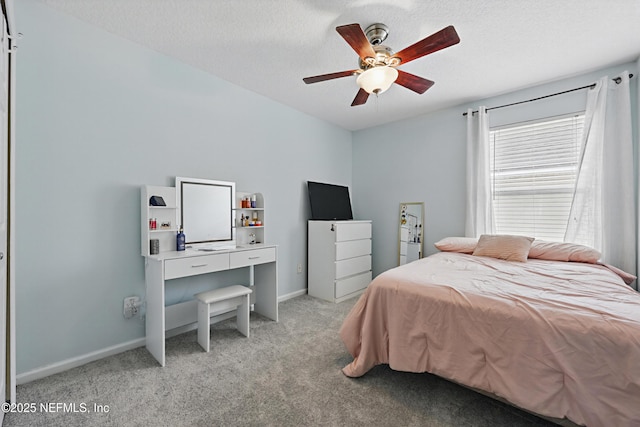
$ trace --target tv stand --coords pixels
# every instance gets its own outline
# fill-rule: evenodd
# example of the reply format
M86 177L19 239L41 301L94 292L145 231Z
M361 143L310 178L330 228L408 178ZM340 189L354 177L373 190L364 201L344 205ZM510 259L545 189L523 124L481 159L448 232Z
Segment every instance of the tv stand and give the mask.
M333 302L340 302L358 295L364 291L372 279L371 262L371 252L372 220L346 220L342 221L322 220L309 220L308 225L308 295Z

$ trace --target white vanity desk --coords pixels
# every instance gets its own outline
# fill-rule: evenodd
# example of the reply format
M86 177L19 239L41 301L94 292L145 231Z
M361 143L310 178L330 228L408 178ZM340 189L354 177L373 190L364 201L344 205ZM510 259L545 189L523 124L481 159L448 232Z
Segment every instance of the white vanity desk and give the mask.
M255 312L278 322L278 300L277 249L276 245L259 244L241 246L236 248L212 251L201 251L189 249L180 252L174 251L162 252L158 255L149 255L145 257L146 303L146 348L162 366L165 366L165 331L197 322L197 304L195 300L165 307L165 286L169 280L186 277L242 268L249 268L250 275L251 299Z

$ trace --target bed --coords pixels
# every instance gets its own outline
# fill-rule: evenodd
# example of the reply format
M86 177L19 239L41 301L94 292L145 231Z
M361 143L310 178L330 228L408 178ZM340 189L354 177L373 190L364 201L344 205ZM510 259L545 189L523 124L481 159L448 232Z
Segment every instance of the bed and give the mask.
M558 261L553 259L529 259L519 262L455 251L441 252L380 274L371 283L345 319L339 333L354 361L342 369L348 377L360 377L376 365L387 364L394 370L419 373L428 372L495 396L536 414L589 426L640 426L640 294L627 285L634 277L614 268L591 262Z

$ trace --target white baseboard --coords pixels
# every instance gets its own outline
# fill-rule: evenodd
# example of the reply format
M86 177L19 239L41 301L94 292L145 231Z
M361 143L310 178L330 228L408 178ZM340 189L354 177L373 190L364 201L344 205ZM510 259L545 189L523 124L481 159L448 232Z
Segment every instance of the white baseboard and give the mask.
M278 302L282 302L299 296L305 295L309 292L307 292L307 288L297 291L284 295L279 296L278 298Z
M110 356L140 347L146 345L146 339L143 337L128 342L109 347L79 356L68 359L16 375L16 382L18 385L23 384L55 374ZM166 338L174 336L197 328L197 323L190 323L166 331ZM299 296L307 294L307 288L277 297L279 303ZM234 311L222 314L212 317L212 324L228 318L235 316L235 309Z
M18 385L23 384L55 374L113 355L137 348L145 345L145 338L143 337L131 341L106 348L79 356L68 359L16 375L16 381Z

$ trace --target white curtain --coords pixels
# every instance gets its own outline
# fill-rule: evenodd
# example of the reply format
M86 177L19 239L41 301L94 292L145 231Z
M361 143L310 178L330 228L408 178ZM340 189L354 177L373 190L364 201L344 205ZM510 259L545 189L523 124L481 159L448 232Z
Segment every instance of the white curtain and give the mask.
M489 130L488 115L485 107L481 105L475 115L470 108L467 112L467 195L466 216L465 235L469 237L476 237L482 234L493 234L495 229L491 192L489 136Z
M629 73L625 72L613 79L620 79L619 83L612 81L608 76L602 77L588 93L581 157L575 191L564 241L584 244L598 249L602 254L602 261L636 275L636 239L633 155L629 79Z

